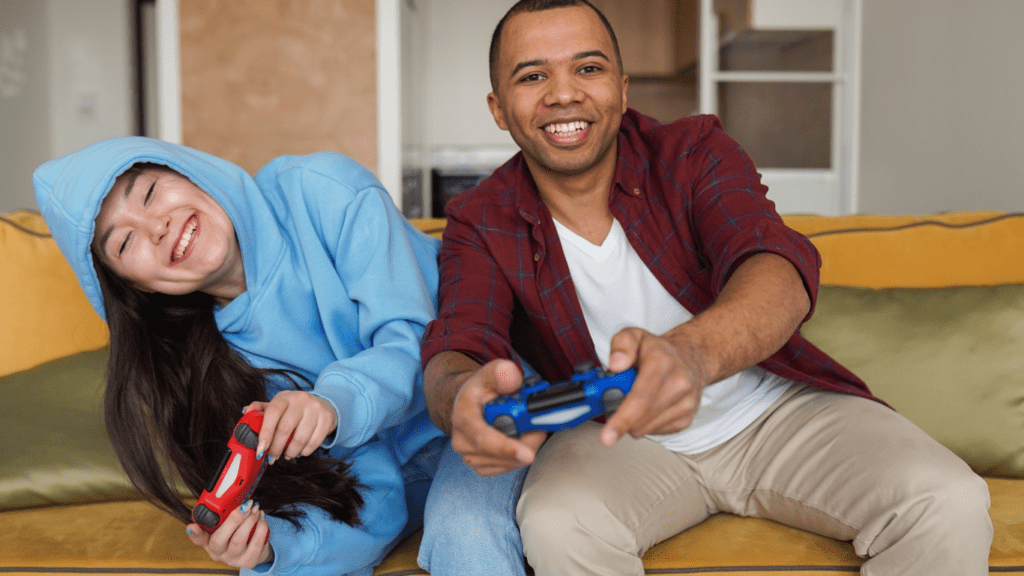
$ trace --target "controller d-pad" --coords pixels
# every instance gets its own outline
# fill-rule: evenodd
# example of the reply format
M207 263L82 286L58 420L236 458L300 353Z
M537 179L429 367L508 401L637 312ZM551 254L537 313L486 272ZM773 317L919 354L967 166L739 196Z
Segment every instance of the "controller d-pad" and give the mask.
M256 448L258 441L258 434L247 424L243 423L236 426L233 434L235 439L244 446L251 450Z
M208 528L214 528L219 524L220 516L213 511L204 504L200 504L193 509L193 519L199 524Z

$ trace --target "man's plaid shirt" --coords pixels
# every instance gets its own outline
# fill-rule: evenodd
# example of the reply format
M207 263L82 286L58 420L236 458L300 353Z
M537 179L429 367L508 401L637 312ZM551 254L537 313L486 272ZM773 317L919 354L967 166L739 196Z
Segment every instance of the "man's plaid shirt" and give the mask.
M624 116L618 138L618 162L608 204L636 252L670 294L695 316L713 303L734 269L754 252L772 252L789 260L802 275L813 305L817 295L820 255L807 238L782 223L750 158L711 115L687 118L665 126L630 109ZM441 279L438 318L429 325L424 336L422 359L425 364L440 351L458 351L482 363L501 357L526 362L551 382L567 379L577 363L598 361L550 213L541 201L521 152L479 185L449 202L440 258ZM792 381L872 398L864 382L796 333L783 348L759 366Z

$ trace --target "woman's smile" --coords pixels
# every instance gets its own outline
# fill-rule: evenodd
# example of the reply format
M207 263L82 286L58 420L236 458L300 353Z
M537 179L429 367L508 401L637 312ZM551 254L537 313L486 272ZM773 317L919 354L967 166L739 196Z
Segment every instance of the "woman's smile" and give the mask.
M191 254L192 242L199 232L199 218L195 214L187 220L183 229L179 240L171 256L171 266L175 265L185 259Z

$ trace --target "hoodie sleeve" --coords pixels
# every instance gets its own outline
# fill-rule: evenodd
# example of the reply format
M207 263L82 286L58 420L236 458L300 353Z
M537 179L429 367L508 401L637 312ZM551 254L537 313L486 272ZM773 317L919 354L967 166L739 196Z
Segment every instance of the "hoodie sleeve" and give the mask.
M374 176L360 166L343 165L352 175L339 179L339 170L326 171L319 165L301 172L302 188L310 223L330 259L330 271L312 261L314 256L307 254L311 275L334 273L346 294L317 294L318 299L345 297L351 301L353 317L321 317L338 359L320 372L312 392L328 400L337 410L339 426L325 447L341 446L354 447L364 443L382 430L403 423L425 411L420 360L420 344L424 328L436 316L437 266L437 240L417 232L401 214ZM314 280L314 288L331 284Z
M361 492L365 503L360 512L361 525L352 526L336 521L319 507L301 506L305 514L298 529L286 520L267 516L270 533L270 542L276 556L271 563L263 564L251 570L241 569L241 576L257 576L267 574L294 576L370 576L373 570L404 536L408 517L402 477L397 464L380 443L372 443L354 453L352 469L365 487Z

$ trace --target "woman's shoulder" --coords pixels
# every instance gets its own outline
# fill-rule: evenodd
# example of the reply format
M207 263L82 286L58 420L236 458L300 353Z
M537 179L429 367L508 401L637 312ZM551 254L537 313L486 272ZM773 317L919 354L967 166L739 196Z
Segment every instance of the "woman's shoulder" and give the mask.
M281 188L287 193L292 193L291 187L311 184L308 191L303 187L303 191L313 192L322 191L322 185L330 183L338 187L356 192L369 188L383 189L382 185L373 172L351 157L335 152L323 151L304 155L292 155L278 157L262 168L255 177L262 189L268 186Z

